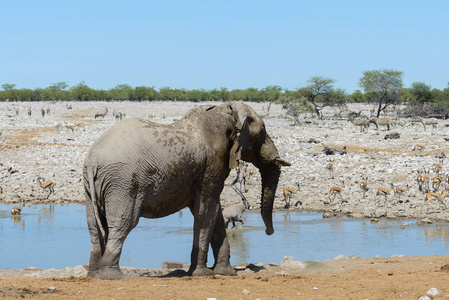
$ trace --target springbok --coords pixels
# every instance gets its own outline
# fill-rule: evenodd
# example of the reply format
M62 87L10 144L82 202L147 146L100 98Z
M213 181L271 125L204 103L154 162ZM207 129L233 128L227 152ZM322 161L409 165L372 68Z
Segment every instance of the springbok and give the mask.
M329 203L331 202L330 198L333 194L334 196L334 198L333 196L332 201L334 200L337 194L339 195L342 200L342 196L341 194L342 190L344 187L344 180L341 180L341 184L342 183L340 187L331 187L329 191L329 195L328 197Z
M365 199L366 195L366 191L368 190L368 186L367 188L368 183L367 181L368 177L365 177L365 178L362 176L363 181L359 182L360 181L355 181L355 183L359 185L363 192L363 199Z
M438 190L441 184L441 183L445 181L447 177L446 175L443 176L436 176L432 178L432 189L433 187L434 191L436 191Z
M396 187L394 190L394 195L398 195L398 202L400 201L400 197L402 193L405 193L408 189L409 188L408 183L405 188Z
M300 190L300 187L299 182L296 182L296 185L294 189L290 188L284 188L283 191L284 200L286 203L284 207L286 209L290 208L290 200L292 195L296 193L297 190Z
M427 146L428 140L426 140L425 144L416 144L412 149L413 153L415 151L419 151L419 155L420 157L422 152Z
M419 191L422 191L423 184L424 182L424 178L422 174L421 170L417 170L418 174L416 178L416 180L418 184Z
M443 160L440 160L440 163L435 165L434 167L436 175L439 176L439 174L441 171L443 163Z
M46 188L47 189L49 190L49 194L48 194L46 199L50 198L48 197L53 193L54 195L54 189L55 183L53 181L49 180L42 182L40 181L45 179L39 176L37 180L41 188L42 188L44 192Z
M25 201L26 200L22 200L22 202L20 206L21 207L17 206L16 206L11 209L11 215L20 215L24 205Z
M383 195L385 198L385 203L387 200L387 194L388 196L393 188L393 183L390 183L390 187L389 189L385 188L378 188L376 195L377 195L379 199L379 196Z
M239 161L236 174L234 180L231 185L233 185L237 183L238 181L240 184L240 191L242 192L246 192L247 192L246 185L246 177L247 163L243 161ZM244 190L242 191L242 190L242 184L244 188Z
M331 160L326 167L327 171L328 170L330 178L328 179L334 179L334 160Z
M425 197L425 201L423 207L422 206L421 211L424 206L426 206L426 211L427 209L427 203L434 198L436 198L438 205L438 209L442 208L441 207L441 203L447 208L446 204L443 201L447 194L447 192L445 188L440 194L432 192L426 193ZM433 212L436 213L436 210Z

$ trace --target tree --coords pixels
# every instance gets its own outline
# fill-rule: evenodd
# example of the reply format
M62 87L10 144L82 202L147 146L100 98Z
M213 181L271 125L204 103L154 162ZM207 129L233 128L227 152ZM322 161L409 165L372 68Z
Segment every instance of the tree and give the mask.
M321 76L312 77L307 81L308 85L298 90L299 95L303 97L309 101L313 106L315 112L320 119L322 117L321 113L322 109L326 106L340 105L345 103L346 99L345 92L339 89L335 89L333 85L335 80L329 78L325 78Z
M48 88L52 91L62 91L66 89L67 89L68 85L68 82L58 82L56 83L52 83Z
M382 69L380 70L367 71L363 72L363 76L359 82L359 86L363 88L368 97L371 102L378 102L377 117L379 117L381 112L389 106L393 104L398 102L399 98L399 89L402 88L402 80L403 72L395 70L389 69Z
M133 99L140 100L138 101L145 100L156 100L157 98L157 92L154 87L140 86L139 87L135 87L133 94Z
M12 84L6 83L4 84L2 84L2 88L3 88L5 92L4 93L5 100L7 99L12 100L16 100L17 96L16 98L15 88L16 84Z
M17 84L13 84L5 83L6 84L2 84L2 89L3 87L4 91L13 91L16 85Z
M120 84L110 91L114 100L127 100L132 99L133 88L130 85L126 84Z
M430 102L432 98L431 86L426 84L422 82L413 82L412 85L411 90L411 94L414 99L418 104L422 105L427 102Z
M279 98L282 94L282 93L283 88L277 85L272 85L274 86L268 86L264 88L260 91L260 93L263 99L261 100L264 101L275 102L275 101L279 99Z
M226 87L220 87L220 99L224 101L229 99L230 95L230 93Z
M356 103L360 103L364 101L364 97L363 93L359 90L356 90L354 93L349 96L351 102Z
M60 100L68 97L68 91L65 90L68 88L68 82L58 82L56 83L52 83L49 87L42 91L45 96L43 98L47 100Z
M92 89L86 85L84 81L82 82L81 82L77 85L70 88L70 94L72 99L85 101L88 100L94 100L95 98L95 90Z

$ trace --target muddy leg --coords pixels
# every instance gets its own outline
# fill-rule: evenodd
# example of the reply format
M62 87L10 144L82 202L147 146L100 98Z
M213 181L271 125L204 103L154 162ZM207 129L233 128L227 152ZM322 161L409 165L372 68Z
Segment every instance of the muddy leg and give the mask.
M227 241L226 231L223 224L224 224L223 216L220 213L217 217L217 221L212 237L211 241L211 245L214 255L215 262L214 265L214 270L216 274L226 275L230 275L234 276L238 273L231 267L230 262L230 248L228 240Z
M216 224L218 214L219 212L222 218L221 210L217 211L220 208L218 199L209 199L205 200L197 201L191 210L194 216L194 237L191 255L191 265L188 273L194 276L210 276L215 274L213 270L207 268L207 256L209 245L214 228L214 224ZM222 219L222 225L224 230L224 222Z

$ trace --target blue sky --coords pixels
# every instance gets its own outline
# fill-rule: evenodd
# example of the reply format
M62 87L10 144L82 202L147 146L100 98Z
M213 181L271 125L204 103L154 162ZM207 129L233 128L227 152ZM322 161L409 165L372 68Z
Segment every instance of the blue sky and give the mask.
M62 1L44 0L40 1L4 0L0 4L0 84L8 83L17 84L16 88L44 88L56 82L67 81L70 87L83 81L90 87L96 89L109 89L122 84L193 89L226 87L230 89L261 88L274 84L291 90L304 86L311 76L322 76L336 80L335 86L351 93L358 88L358 82L365 70L394 69L404 72L404 86L409 87L413 82L420 81L439 89L447 88L449 79L449 0L406 1L386 0L368 1L331 0L297 1L278 0L274 1L254 0L243 1L170 1L98 1L92 0Z

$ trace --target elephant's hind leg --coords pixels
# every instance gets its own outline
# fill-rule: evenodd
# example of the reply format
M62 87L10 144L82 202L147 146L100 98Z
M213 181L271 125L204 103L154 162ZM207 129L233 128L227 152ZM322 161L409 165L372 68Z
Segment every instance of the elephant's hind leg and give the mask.
M137 225L139 218L139 214L135 212L132 203L129 208L121 208L120 211L121 215L117 216L114 214L107 217L108 221L108 235L104 251L99 264L99 269L93 277L103 279L121 279L125 277L121 271L119 265L122 249L125 240L130 231Z
M90 235L91 239L91 249L89 265L89 269L88 276L95 277L95 275L98 271L100 267L99 266L102 255L102 247L104 249L104 241L100 239L100 233L94 214L92 203L89 199L86 203L86 209L87 221Z

